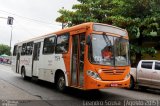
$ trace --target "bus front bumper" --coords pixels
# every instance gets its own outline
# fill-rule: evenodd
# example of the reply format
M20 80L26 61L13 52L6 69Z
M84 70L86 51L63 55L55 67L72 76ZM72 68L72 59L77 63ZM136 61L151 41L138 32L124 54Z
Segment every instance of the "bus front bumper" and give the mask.
M90 77L87 82L86 85L85 89L87 90L92 89L101 89L113 87L114 88L129 88L130 84L130 77L129 77L126 79L119 81L106 81L96 80Z

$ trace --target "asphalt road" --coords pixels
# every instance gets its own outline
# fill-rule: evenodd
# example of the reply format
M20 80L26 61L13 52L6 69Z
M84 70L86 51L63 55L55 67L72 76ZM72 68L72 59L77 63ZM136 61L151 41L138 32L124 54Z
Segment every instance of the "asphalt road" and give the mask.
M97 91L84 91L76 89L70 88L67 89L67 92L63 93L57 91L54 85L50 83L42 81L37 82L30 80L23 80L20 75L17 74L12 71L9 65L1 65L0 63L0 100L4 100L0 102L0 106L4 104L15 104L19 106L23 105L28 106L34 105L45 106L76 106L88 106L97 105L99 106L103 105L108 106L115 105L119 106L123 105L128 106L137 106L137 104L134 104L134 100L137 103L146 105L151 106L156 105L154 106L159 106L160 104L158 100L160 100L160 91L156 90L151 90L143 91L137 90L119 89L115 88L105 89ZM10 101L3 101L5 100L12 100ZM138 103L137 100L141 100ZM22 101L17 101L20 100Z

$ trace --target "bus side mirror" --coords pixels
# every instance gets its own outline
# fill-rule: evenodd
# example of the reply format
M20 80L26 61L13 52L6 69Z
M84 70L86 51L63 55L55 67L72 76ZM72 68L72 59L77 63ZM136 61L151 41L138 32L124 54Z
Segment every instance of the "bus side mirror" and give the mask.
M91 41L91 36L89 34L87 37L86 44L89 45L90 45Z

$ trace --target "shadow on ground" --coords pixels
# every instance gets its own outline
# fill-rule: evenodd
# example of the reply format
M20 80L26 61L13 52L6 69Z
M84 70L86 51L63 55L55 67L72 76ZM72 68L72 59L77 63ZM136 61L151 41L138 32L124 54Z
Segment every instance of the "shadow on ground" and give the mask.
M109 92L98 90L82 90L74 88L68 87L66 88L65 92L59 92L56 88L55 84L48 82L40 80L36 81L37 80L26 79L28 80L23 80L29 82L29 83L33 83L39 86L44 87L48 89L50 89L54 92L58 92L63 94L64 95L80 100L94 100L92 101L99 100L105 100L109 99L110 100L114 100L118 99L118 100L122 99L122 100L127 98L128 97L124 97L120 95L113 94Z

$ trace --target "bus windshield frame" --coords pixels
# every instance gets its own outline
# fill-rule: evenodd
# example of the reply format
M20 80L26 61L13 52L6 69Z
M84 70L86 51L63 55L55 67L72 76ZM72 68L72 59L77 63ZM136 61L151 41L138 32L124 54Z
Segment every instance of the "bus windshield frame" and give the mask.
M103 65L112 66L128 66L130 65L129 56L129 40L125 39L121 37L113 36L109 35L97 34L91 34L91 42L89 46L89 61L93 64Z
M128 35L126 30L122 29L121 28L109 25L99 24L93 24L93 31L98 32L105 32L113 34L119 35L124 37Z

